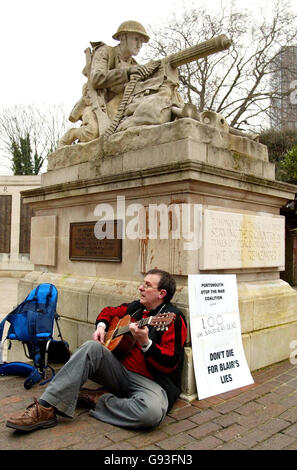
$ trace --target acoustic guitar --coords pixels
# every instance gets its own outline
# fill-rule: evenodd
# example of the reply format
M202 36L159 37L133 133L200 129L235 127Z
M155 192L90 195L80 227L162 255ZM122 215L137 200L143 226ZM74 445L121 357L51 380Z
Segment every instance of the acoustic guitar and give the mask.
M127 315L122 318L114 317L111 322L105 337L104 345L121 358L130 352L136 341L129 330L129 326L131 319L131 315ZM141 328L147 325L154 327L159 331L165 331L177 315L173 313L163 313L161 314L142 319L136 322L139 328Z

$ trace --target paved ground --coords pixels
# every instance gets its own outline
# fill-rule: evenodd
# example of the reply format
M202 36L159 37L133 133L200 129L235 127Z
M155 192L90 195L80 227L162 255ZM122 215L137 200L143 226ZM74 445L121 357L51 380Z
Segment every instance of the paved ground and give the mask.
M59 418L59 425L53 428L27 433L13 431L5 426L5 419L16 410L22 409L32 402L32 396L40 397L44 387L36 385L30 390L24 390L22 377L0 377L0 450L7 450L105 450L114 451L118 450L129 451L136 456L136 450L147 450L151 452L184 450L190 452L196 450L297 450L297 366L286 361L252 373L256 384L191 404L178 399L172 411L157 429L146 431L131 431L100 422L89 416L87 410L77 409L75 419ZM8 283L13 289L13 281L0 280L0 284L5 284L6 288L0 287L2 300L4 295L14 303L16 297L8 291ZM5 313L0 306L0 314Z

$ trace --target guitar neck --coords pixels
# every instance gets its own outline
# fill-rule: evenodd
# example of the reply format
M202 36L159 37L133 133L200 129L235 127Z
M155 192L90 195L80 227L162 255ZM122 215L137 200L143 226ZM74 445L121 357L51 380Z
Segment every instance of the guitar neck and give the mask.
M115 330L114 335L113 333L113 338L123 335L130 332L129 327L130 326L124 326ZM149 318L142 319L137 322L138 327L140 328L149 324L152 317L147 317Z

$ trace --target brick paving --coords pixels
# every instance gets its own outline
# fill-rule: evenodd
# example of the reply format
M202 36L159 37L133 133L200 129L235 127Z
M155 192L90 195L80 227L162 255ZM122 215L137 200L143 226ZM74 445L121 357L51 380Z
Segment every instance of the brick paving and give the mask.
M11 430L5 426L6 418L16 410L24 409L32 400L33 396L39 397L45 386L36 385L30 390L23 389L23 377L0 377L0 450L7 450L114 450L130 451L135 450L163 451L220 450L297 450L297 389L296 384L297 366L285 361L252 373L255 384L207 399L190 403L179 399L162 424L153 430L128 430L100 422L89 416L87 410L77 408L74 419L70 419L58 417L59 425L53 428L26 433Z
M87 410L77 408L74 420L58 417L58 426L48 429L25 433L7 428L5 424L6 418L17 410L23 409L31 403L33 395L38 398L42 393L45 386L35 385L30 391L23 388L23 377L0 377L0 450L73 450L130 451L147 450L155 453L161 451L228 450L297 450L297 365L292 364L287 360L252 373L255 383L251 385L210 398L189 403L179 399L172 410L160 426L152 430L128 430L101 422L89 416Z

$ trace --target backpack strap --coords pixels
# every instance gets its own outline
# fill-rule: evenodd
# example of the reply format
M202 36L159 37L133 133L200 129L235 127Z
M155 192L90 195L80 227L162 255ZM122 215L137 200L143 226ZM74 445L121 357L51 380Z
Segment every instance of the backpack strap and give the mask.
M48 306L52 295L53 289L53 285L51 284L49 284L49 288L48 292L46 296L45 303L45 310ZM39 291L42 284L40 284L36 287L35 291L34 296L31 300L32 302L36 302L38 308L39 303L38 298Z
M45 375L45 371L48 367L50 369L52 374L51 377L50 377L42 382L40 382L40 385L42 385L46 384L52 380L55 375L55 372L53 368L49 365L48 365L44 368L44 372L43 376Z
M52 295L53 290L53 286L54 285L50 284L50 287L46 298L45 309L47 309Z
M32 300L37 302L38 293L40 288L40 285L39 285L35 288L35 292Z
M39 302L38 301L38 294L40 286L39 284L35 289L34 295L32 299L24 299L28 302L36 303L37 307L38 307Z
M41 381L41 375L37 369L34 369L33 371L24 382L24 387L27 389L31 388L32 386L33 385Z

